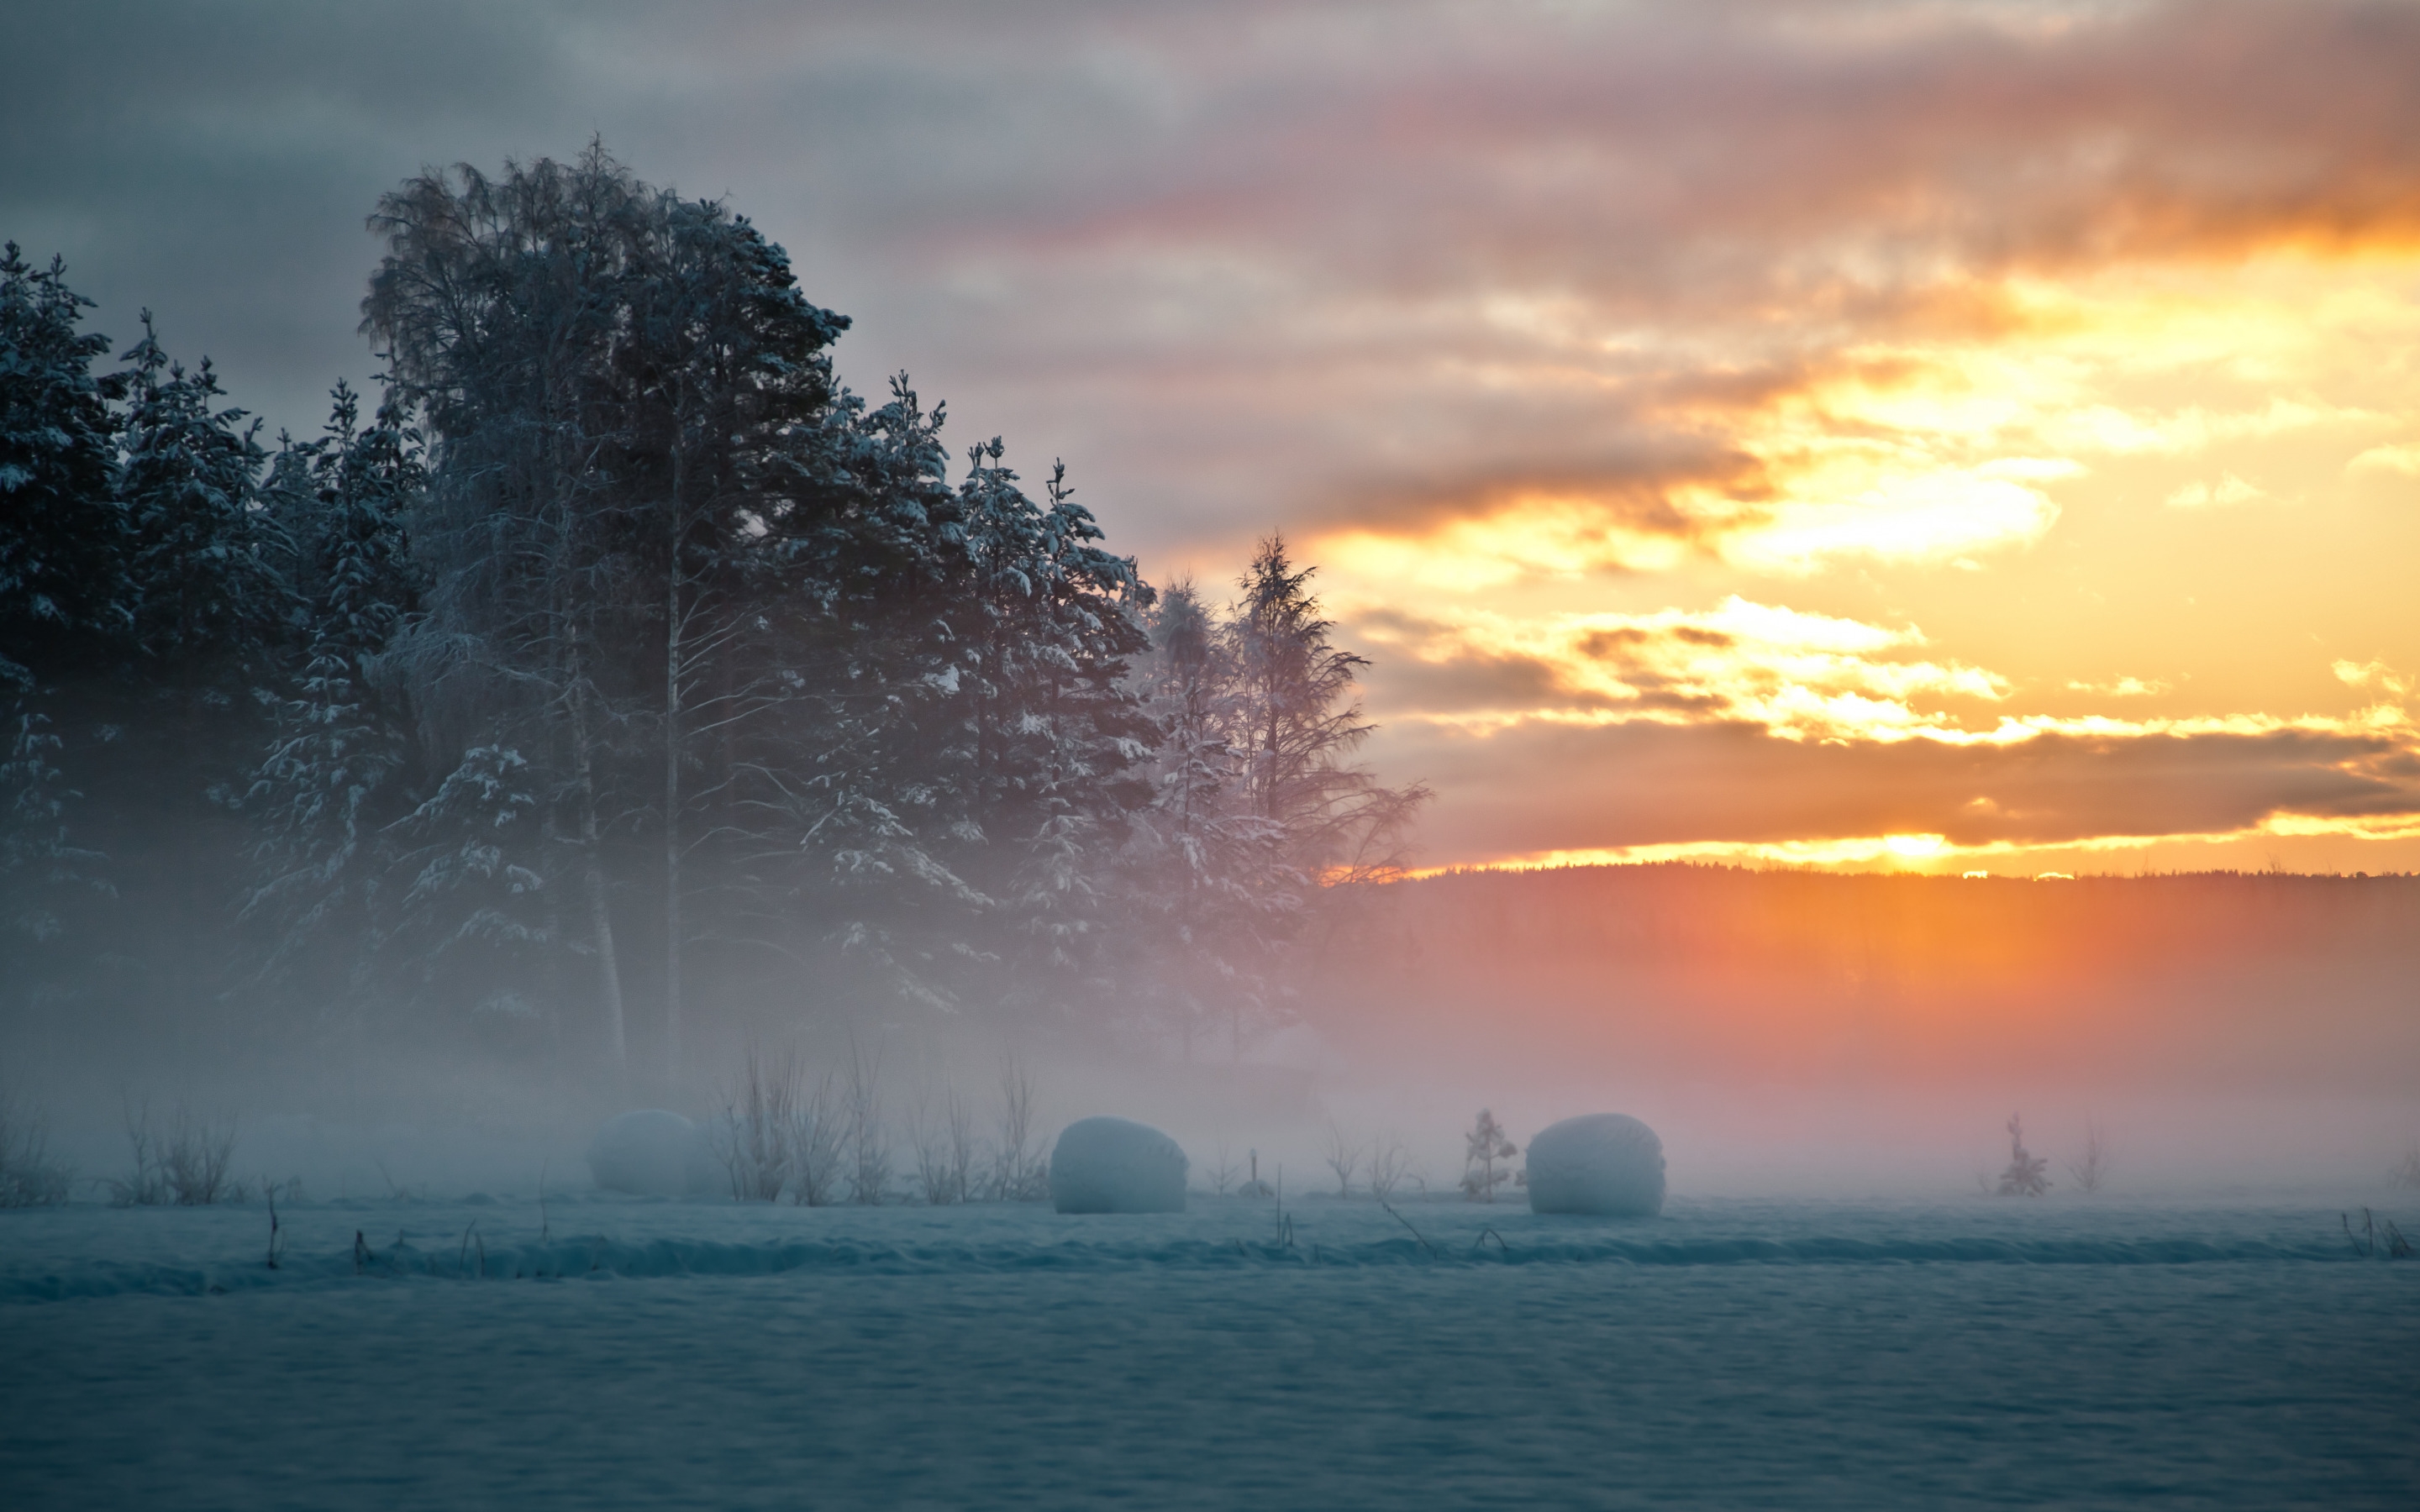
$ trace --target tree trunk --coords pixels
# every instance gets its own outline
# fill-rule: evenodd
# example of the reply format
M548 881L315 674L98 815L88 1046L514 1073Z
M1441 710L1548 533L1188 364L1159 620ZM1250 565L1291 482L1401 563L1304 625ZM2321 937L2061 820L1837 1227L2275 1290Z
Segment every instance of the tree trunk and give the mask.
M604 1001L606 1047L609 1061L617 1072L627 1067L624 1000L613 937L606 882L598 856L599 838L596 809L585 691L577 650L571 665L575 795L582 858L582 877Z
M676 432L674 448L670 538L668 544L663 727L664 795L663 800L663 849L666 1072L668 1084L676 1091L682 1075L683 941L681 858L680 855L682 668L681 570L683 449Z

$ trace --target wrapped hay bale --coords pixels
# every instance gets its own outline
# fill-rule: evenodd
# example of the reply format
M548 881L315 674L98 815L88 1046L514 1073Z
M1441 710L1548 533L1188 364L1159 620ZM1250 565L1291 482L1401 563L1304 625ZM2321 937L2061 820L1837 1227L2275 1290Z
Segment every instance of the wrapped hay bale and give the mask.
M1659 1137L1639 1119L1620 1114L1597 1114L1566 1119L1547 1127L1529 1142L1527 1171L1528 1193L1533 1212L1652 1217L1659 1213L1666 1191L1666 1165Z
M1070 1124L1060 1135L1050 1160L1049 1187L1058 1213L1135 1213L1185 1211L1187 1160L1180 1147L1164 1133L1142 1123L1113 1117L1093 1117Z
M723 1174L703 1134L689 1119L664 1109L631 1111L608 1119L598 1130L586 1154L596 1184L602 1189L637 1195L676 1197L709 1195Z

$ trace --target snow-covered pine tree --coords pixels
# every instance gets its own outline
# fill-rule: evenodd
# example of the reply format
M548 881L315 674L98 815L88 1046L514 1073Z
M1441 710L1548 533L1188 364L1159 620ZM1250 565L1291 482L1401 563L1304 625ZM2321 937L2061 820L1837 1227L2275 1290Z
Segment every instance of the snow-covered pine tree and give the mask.
M426 484L419 437L391 394L365 429L360 424L359 395L341 381L333 392L331 419L321 439L284 451L271 487L284 489L290 532L297 536L309 640L302 666L279 711L276 736L247 794L256 872L241 912L266 933L260 968L324 1010L360 997L366 987L385 856L378 832L411 808L400 777L411 754L409 721L397 693L376 686L375 664L415 604L417 587L409 563L402 521Z
M768 516L768 562L776 588L758 600L775 633L758 647L788 696L747 733L734 768L738 825L755 860L748 869L761 934L814 951L837 995L900 998L941 1012L955 1009L954 979L992 962L970 924L994 903L954 870L943 851L979 840L954 802L968 725L959 709L968 653L954 626L963 584L961 497L947 482L942 405L925 409L904 373L892 378L890 401L869 411L858 396L841 392L818 427L796 431L779 458L792 502Z
M1280 536L1264 540L1239 584L1240 598L1212 625L1189 591L1162 612L1157 649L1144 682L1159 728L1156 799L1131 861L1156 875L1138 891L1159 958L1186 964L1178 975L1143 974L1181 1038L1188 1039L1205 1016L1224 1021L1232 1049L1239 1055L1249 1018L1267 1021L1282 1010L1288 951L1315 921L1333 921L1340 898L1360 890L1338 885L1383 880L1399 872L1404 834L1429 793L1419 785L1390 789L1346 758L1372 730L1351 694L1366 659L1337 647L1309 584L1316 569L1294 565Z
M112 890L94 872L101 855L73 843L66 820L68 806L82 795L66 786L63 773L53 763L63 744L42 714L19 711L7 732L5 759L0 759L0 796L7 804L0 815L0 934L17 936L11 955L52 941L64 931L59 908L65 890L107 894Z
M58 258L43 269L27 263L15 242L0 247L0 671L31 690L115 658L132 624L124 514L112 489L117 419L109 406L124 390L124 376L95 377L91 365L110 350L107 337L78 329L91 301L69 288Z
M552 997L551 954L558 946L543 865L542 800L533 789L529 764L514 749L489 745L471 748L427 798L387 828L398 895L376 943L387 955L386 968L432 1009L499 1014L504 1021L541 1018Z
M1154 733L1125 681L1130 658L1148 645L1138 618L1152 597L1131 563L1096 546L1102 533L1090 512L1075 501L1062 464L1055 467L1043 502L1023 492L997 438L969 452L969 473L959 491L968 586L951 613L962 658L953 704L962 721L950 803L955 830L973 843L954 848L967 870L1003 905L1001 949L1014 952L1028 1000L1063 1007L1099 992L1096 954L1109 921L1109 871L1129 813L1150 798L1137 769Z
M246 828L237 809L265 744L295 651L297 612L288 579L291 548L258 490L265 454L241 410L226 406L208 361L190 370L169 359L147 313L143 339L125 354L127 404L113 489L129 534L128 599L132 618L131 656L84 684L82 722L95 733L72 753L95 848L109 854L122 919L141 921L112 943L111 990L139 1012L167 1016L202 1015L237 965L226 881L243 875Z
M1243 808L1241 762L1229 733L1237 718L1237 687L1227 643L1189 580L1161 589L1148 621L1152 649L1139 664L1137 686L1157 738L1147 769L1153 798L1134 829L1125 861L1131 915L1126 952L1132 989L1147 1018L1175 1036L1187 1056L1197 1037L1223 1031L1230 1054L1240 1056L1245 1024L1267 1019L1277 997L1271 969L1277 945L1292 933L1299 905L1298 888L1267 885L1289 874L1282 826Z
M59 763L69 759L54 714L82 724L86 706L72 684L122 662L132 649L125 518L112 489L117 419L109 405L125 385L121 376L95 377L91 365L110 350L107 337L79 329L91 301L69 288L60 260L38 268L11 242L0 249L0 924L21 937L0 980L0 995L31 988L36 976L59 967L28 948L32 941L56 938L68 926L62 910L108 892L95 870L102 857L74 838L70 811L81 795Z
M1323 617L1308 584L1317 568L1292 564L1281 534L1264 539L1239 584L1242 592L1224 628L1237 681L1236 713L1231 735L1241 761L1246 810L1284 826L1291 861L1307 882L1383 880L1400 872L1403 835L1429 794L1423 785L1388 789L1367 769L1345 762L1373 729L1351 695L1367 659L1331 644L1332 622Z
M143 312L144 338L123 357L132 364L123 453L115 486L132 539L129 563L135 638L154 667L153 676L181 702L188 722L208 722L210 711L233 711L272 687L294 606L277 561L291 548L257 495L265 454L242 409L215 408L222 393L208 359L190 373L162 349L148 311Z

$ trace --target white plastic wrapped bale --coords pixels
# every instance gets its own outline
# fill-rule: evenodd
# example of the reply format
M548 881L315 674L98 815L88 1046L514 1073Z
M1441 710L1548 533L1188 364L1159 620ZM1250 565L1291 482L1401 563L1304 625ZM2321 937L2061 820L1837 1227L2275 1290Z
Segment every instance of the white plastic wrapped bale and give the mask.
M1528 1194L1533 1212L1645 1217L1658 1214L1666 1193L1666 1164L1659 1137L1640 1120L1621 1114L1596 1114L1559 1121L1539 1134L1529 1142L1527 1169Z
M599 1188L636 1195L675 1197L704 1196L714 1191L722 1173L703 1134L689 1119L664 1109L630 1111L612 1118L601 1126L589 1147L587 1158L596 1183Z
M1115 1117L1092 1117L1073 1122L1061 1133L1050 1158L1049 1183L1054 1206L1059 1213L1147 1213L1185 1211L1187 1160L1180 1147L1161 1131L1139 1122Z

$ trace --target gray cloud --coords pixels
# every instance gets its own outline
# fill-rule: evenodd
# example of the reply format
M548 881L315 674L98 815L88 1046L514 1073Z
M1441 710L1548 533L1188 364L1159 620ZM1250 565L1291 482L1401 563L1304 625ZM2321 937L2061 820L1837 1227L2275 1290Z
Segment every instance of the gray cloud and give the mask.
M859 317L842 362L864 387L907 365L978 434L1005 431L1030 463L1065 454L1125 540L1151 554L1214 549L1275 522L1438 510L1512 479L1554 479L1651 528L1675 482L1755 486L1723 435L1675 422L1675 406L1753 405L1877 323L1992 320L1957 282L1971 270L2134 252L2220 255L2281 235L2342 236L2420 220L2420 8L2394 3L1918 7L1082 6L253 4L13 6L0 74L0 234L70 255L116 334L149 301L179 350L214 352L241 399L303 424L328 378L370 365L351 332L354 299L375 251L359 224L377 193L425 163L571 152L594 131L649 178L732 199L792 247L812 295ZM1492 295L1568 301L1588 321L1723 337L1723 352L1566 349L1473 314ZM1505 389L1487 370L1561 364L1569 387Z
M1423 834L1424 864L1449 864L1526 853L1700 841L1768 842L1808 838L1940 833L1956 844L2054 844L2113 836L2153 837L2236 832L2277 813L2338 818L2420 814L2420 779L2407 752L2387 737L2291 730L2251 734L2041 735L2014 745L1952 746L1931 740L1790 742L1747 723L1673 724L1634 722L1599 728L1531 724L1481 737L1434 726L1395 725L1376 751L1390 771L1431 781L1441 799Z

